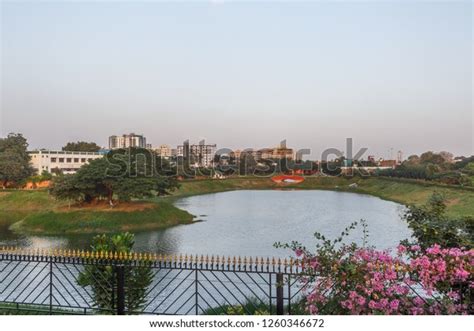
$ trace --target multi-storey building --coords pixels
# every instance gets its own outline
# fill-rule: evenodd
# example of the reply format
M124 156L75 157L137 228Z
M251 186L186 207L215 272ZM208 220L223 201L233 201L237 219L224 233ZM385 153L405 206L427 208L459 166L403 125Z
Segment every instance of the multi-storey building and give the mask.
M214 160L216 149L217 149L216 144L205 144L203 140L198 144L192 144L191 146L187 140L183 144L177 147L177 156L180 156L190 160L199 166L206 167L210 167Z
M264 159L294 159L294 153L293 149L286 147L286 143L282 142L278 147L272 148L264 148L257 150L250 149L242 150L237 150L232 152L230 155L238 159L243 155L250 155L257 161Z
M276 159L293 159L294 157L294 153L293 149L289 148L287 148L286 143L286 141L282 141L278 147L272 149L272 156L269 158Z
M51 173L58 171L67 174L75 173L82 165L86 164L92 160L103 157L106 152L84 152L62 151L56 151L41 150L37 151L32 151L28 152L31 158L30 162L38 174L40 174L44 171Z
M164 158L170 158L172 155L172 149L167 145L160 145L159 148L156 149L157 154Z
M137 135L133 133L129 133L131 134L125 134L121 136L118 136L114 135L109 137L109 149L129 148L132 147L143 148L147 148L148 146L146 142L146 138L142 135Z

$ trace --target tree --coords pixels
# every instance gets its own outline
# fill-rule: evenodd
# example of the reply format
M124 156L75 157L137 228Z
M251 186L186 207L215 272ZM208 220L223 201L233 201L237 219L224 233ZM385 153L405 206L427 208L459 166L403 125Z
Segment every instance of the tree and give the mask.
M408 164L415 165L416 165L420 163L420 157L417 155L410 155L407 160L408 161L404 161L407 162Z
M114 301L117 299L117 284L116 280L117 276L117 266L110 265L106 264L88 264L79 275L77 282L82 287L90 286L92 290L95 306L105 313L113 311L116 306ZM125 307L128 312L138 312L143 306L146 300L146 292L152 281L153 277L153 273L147 261L141 261L139 265L127 266L128 261L124 261L122 266L118 266L123 268L125 283ZM128 256L132 251L134 244L134 235L129 233L124 233L111 236L99 235L93 238L91 248L93 252L104 253L116 253Z
M474 175L474 162L469 162L471 163L467 163L464 167L463 170L468 173Z
M93 142L77 141L79 142L69 142L63 147L62 148L63 151L67 151L86 152L97 152L102 148Z
M444 162L446 162L451 163L453 160L454 155L451 153L446 151L442 151L438 154L443 158Z
M119 201L128 201L134 198L141 199L151 197L157 195L165 195L170 193L170 191L178 187L176 176L172 173L167 162L148 150L134 148L125 150L117 150L109 153L106 157L94 160L80 168L68 184L72 186L65 191L61 190L51 190L51 193L60 199L68 198L70 192L74 192L73 197L77 191L82 200L89 203L95 200L101 200L105 199L113 206L115 198ZM60 182L60 188L64 184Z
M428 164L431 163L437 165L442 165L444 162L445 164L445 159L439 154L435 153L431 151L429 151L420 155L420 163L424 164Z
M54 178L52 184L50 188L50 193L57 198L61 200L65 200L69 201L69 205L72 202L79 201L82 197L82 195L76 184L76 178L72 175L59 175Z
M21 134L10 133L6 138L0 139L0 180L4 189L8 183L11 182L18 184L34 174L34 170L30 163L30 157L27 152L28 142Z
M424 248L437 244L443 247L461 247L474 248L474 218L469 218L453 219L446 216L446 207L445 198L440 194L435 192L426 204L420 207L412 205L407 207L404 217L408 224L409 228L413 230L413 235L416 239L418 244Z
M238 166L239 166L239 175L241 176L245 176L252 175L255 173L257 166L257 162L254 156L249 152L245 151L241 153Z

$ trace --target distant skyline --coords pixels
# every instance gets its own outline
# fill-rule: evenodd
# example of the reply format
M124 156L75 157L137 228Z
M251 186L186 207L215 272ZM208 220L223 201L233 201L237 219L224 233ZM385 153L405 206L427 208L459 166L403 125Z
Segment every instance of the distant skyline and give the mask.
M474 155L472 84L473 6L471 2L373 2L229 3L217 1L195 3L147 2L26 2L2 1L1 6L0 136L19 131L27 137L31 148L58 149L70 141L93 141L102 146L107 146L109 136L132 132L144 135L155 147L165 143L174 147L187 139L197 143L200 139L233 149L273 147L286 138L288 146L297 149L310 148L315 159L328 147L344 149L346 137L354 138L354 149L367 146L368 154L388 157L393 147L393 157L401 149L405 156L426 151L449 151L456 155Z

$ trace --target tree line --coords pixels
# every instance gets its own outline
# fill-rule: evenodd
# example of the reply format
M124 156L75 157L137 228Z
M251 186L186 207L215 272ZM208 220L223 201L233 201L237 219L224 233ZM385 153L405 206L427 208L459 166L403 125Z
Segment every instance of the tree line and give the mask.
M427 180L453 185L473 185L472 181L470 177L474 175L474 156L462 158L458 161L454 162L453 155L447 152L434 153L431 150L420 155L412 155L400 165L394 169L386 169L378 171L378 175L383 176L403 178Z

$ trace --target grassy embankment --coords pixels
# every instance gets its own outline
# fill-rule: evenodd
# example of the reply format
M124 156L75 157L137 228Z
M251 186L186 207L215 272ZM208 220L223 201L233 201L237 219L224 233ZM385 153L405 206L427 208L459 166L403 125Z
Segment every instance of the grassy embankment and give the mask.
M76 206L69 207L67 203L56 200L45 191L0 192L0 227L9 227L15 231L26 233L49 234L84 233L95 233L160 229L179 224L186 224L192 222L193 216L185 211L178 209L169 201L164 200L157 202L140 201L120 204L112 209L104 204L80 207Z
M453 217L468 216L474 216L474 191L466 189L397 181L388 179L374 178L363 179L359 178L346 179L342 178L326 177L308 178L302 184L291 184L279 185L274 183L268 178L253 178L234 178L223 180L194 180L181 183L181 188L170 197L122 204L112 209L105 205L97 205L85 207L68 207L67 203L57 201L48 195L46 191L32 191L0 192L0 227L9 227L19 232L49 234L117 232L118 231L136 231L158 229L180 224L192 223L192 215L173 206L173 201L178 198L195 195L235 190L252 189L318 189L344 191L367 194L404 204L424 204L434 191L442 193L448 201L448 214ZM348 186L353 183L358 183L358 188L352 188Z

